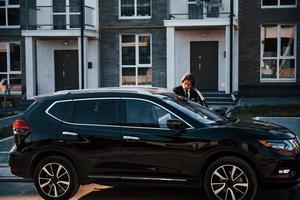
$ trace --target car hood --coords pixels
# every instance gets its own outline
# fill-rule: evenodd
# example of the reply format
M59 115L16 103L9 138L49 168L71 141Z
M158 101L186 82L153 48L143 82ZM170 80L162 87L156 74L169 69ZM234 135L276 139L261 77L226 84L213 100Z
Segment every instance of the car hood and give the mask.
M231 127L236 128L240 130L243 129L248 131L245 132L250 133L255 133L261 135L263 138L268 139L291 139L295 137L295 135L292 131L285 127L278 125L261 121L255 120L240 120L238 119L230 125Z

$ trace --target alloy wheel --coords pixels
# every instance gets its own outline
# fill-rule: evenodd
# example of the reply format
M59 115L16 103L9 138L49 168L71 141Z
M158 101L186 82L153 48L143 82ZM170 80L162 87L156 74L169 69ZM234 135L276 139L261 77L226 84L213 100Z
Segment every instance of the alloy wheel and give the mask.
M249 183L247 175L238 167L234 165L222 165L213 172L210 183L213 192L218 199L223 200L241 200L247 193L249 187Z
M40 172L38 178L38 182L41 189L47 196L51 197L55 197L55 198L63 196L68 190L70 185L70 177L69 173L63 165L56 163L50 163L46 165L40 170Z

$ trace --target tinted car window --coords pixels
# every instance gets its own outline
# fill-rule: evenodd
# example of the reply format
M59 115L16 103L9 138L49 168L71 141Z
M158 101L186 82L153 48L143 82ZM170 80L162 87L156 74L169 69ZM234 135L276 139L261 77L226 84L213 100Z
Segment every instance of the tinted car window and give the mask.
M167 125L167 120L172 119L179 119L176 117L172 114L168 112L160 107L156 106L154 106L158 122L160 128L168 128Z
M155 111L153 105L147 102L136 100L126 100L126 125L128 126L147 127L159 127Z
M117 100L86 100L82 101L78 101L75 103L74 112L74 118L73 122L76 123L85 124L106 125L116 125L117 123Z
M59 119L67 122L71 122L72 121L73 113L73 102L69 101L67 102L59 102L55 104L52 107L48 112L55 117Z
M212 111L207 108L202 106L199 104L189 100L183 99L174 99L168 98L163 100L165 101L165 102L176 108L190 116L196 119L200 122L206 124L221 123L225 123L229 121L228 119Z
M163 128L167 128L166 122L170 119L177 119L176 117L162 108L151 103L143 101L135 100L126 100L126 126L146 127Z

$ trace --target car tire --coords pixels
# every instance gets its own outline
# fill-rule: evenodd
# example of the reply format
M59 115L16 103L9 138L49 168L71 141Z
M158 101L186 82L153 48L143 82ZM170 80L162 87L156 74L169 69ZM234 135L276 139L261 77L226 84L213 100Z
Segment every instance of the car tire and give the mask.
M80 185L77 173L75 168L71 162L67 159L63 157L59 156L51 156L44 159L39 163L34 172L34 176L33 178L36 189L42 198L47 199L53 200L68 199L74 196L78 190Z
M239 200L243 200L254 199L256 195L258 186L258 182L256 174L252 168L248 163L241 159L237 157L223 157L213 162L208 168L205 174L204 179L204 185L206 192L210 199L217 200L234 199Z

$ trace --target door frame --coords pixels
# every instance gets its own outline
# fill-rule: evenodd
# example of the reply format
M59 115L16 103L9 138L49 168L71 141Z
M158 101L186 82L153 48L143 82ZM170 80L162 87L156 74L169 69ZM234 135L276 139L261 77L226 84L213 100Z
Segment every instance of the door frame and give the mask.
M222 91L220 90L221 88L221 82L220 78L221 76L220 71L221 73L220 66L220 41L218 40L209 40L195 41L191 40L193 41L189 41L189 59L190 67L189 69L191 74L192 70L192 61L191 63L192 59L191 57L192 51L191 53L192 47L192 43L207 43L212 42L217 43L217 67L216 65L217 70L216 70L218 74L217 75L217 81L216 85L217 83L216 89L212 90L215 91ZM211 90L206 90L209 91Z
M56 53L54 53L59 51L61 52L65 51L63 52L70 51L76 51L77 53L77 57L76 61L78 64L78 66L73 69L77 68L78 72L77 74L78 76L78 89L81 89L81 77L80 64L79 60L80 62L79 50L77 49L54 49L53 52L53 57L54 61L53 63L54 67L53 65L54 73L53 72L54 76L54 91L56 91L56 66L55 57Z

